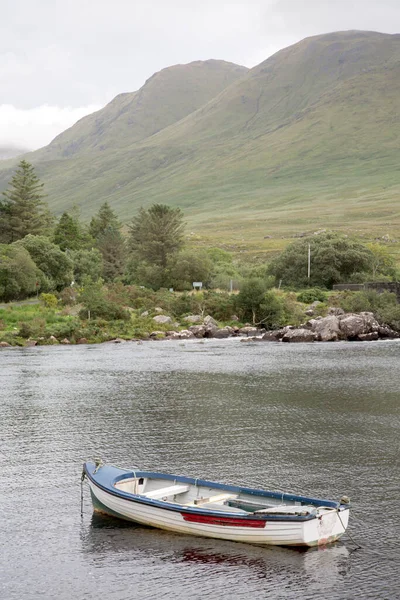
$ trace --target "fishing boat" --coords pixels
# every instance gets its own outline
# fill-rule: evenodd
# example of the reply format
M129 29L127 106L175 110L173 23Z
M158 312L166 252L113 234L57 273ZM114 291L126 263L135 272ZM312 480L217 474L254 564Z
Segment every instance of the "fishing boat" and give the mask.
M82 479L87 478L90 488L93 506L95 511L137 523L179 533L260 545L313 546L331 543L339 539L346 530L349 518L349 499L345 496L338 502L285 493L269 491L219 483L200 479L148 471L125 469L99 462L84 462Z

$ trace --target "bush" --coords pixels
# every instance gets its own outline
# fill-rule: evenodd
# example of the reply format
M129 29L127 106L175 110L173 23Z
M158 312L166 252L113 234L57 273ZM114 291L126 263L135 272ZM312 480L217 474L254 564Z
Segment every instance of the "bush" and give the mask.
M18 335L23 338L27 339L31 337L33 333L32 327L29 323L25 322L21 322L19 328Z
M58 303L57 297L55 295L48 293L42 293L40 296L40 300L44 307L50 309L54 309L57 307Z
M297 294L297 301L307 304L311 304L311 303L316 301L323 302L326 300L326 293L319 288L311 288L304 290Z

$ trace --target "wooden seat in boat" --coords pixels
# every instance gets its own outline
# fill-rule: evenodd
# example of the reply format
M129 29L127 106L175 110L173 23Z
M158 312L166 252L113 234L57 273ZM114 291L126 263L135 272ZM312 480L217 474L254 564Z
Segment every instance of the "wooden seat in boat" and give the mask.
M167 497L173 496L184 493L189 491L189 485L175 485L164 488L162 488L146 492L142 494L148 498L155 499L161 499Z

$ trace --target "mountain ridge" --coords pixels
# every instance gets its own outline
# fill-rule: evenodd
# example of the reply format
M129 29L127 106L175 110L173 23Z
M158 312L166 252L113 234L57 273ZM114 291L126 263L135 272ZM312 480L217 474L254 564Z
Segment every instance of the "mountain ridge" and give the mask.
M294 235L303 230L331 227L377 234L388 229L400 232L400 217L397 200L400 189L396 167L400 158L400 36L373 32L347 31L314 36L282 50L253 68L243 73L200 106L145 137L124 142L102 150L81 150L68 159L39 152L29 154L49 190L52 208L60 212L70 207L74 201L81 204L83 217L89 218L104 200L108 200L123 220L128 221L139 207L161 202L182 206L195 233L221 240L249 239L263 247L264 233L278 237Z

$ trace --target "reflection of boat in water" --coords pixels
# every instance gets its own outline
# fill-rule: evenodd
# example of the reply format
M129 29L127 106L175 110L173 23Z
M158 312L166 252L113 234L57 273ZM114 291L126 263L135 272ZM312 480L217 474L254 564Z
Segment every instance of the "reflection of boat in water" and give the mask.
M183 564L191 565L193 569L207 567L208 573L219 573L223 570L248 570L255 578L260 579L275 577L280 578L283 573L296 573L299 577L303 576L310 582L323 582L326 591L326 583L330 582L334 585L347 571L350 565L348 549L342 544L311 548L303 547L288 547L268 546L262 547L246 544L232 544L223 540L212 540L212 546L209 539L198 537L188 537L139 525L97 513L93 513L89 526L82 529L81 539L83 551L86 555L91 556L96 564L109 564L111 557L117 556L124 561L137 561L141 564L148 559L152 564L156 558L158 564Z
M113 466L86 462L84 466L84 475L88 478L94 510L126 520L174 532L232 541L261 545L314 546L335 541L346 531L349 515L349 505L345 503L229 485L186 477L150 472L125 470Z

